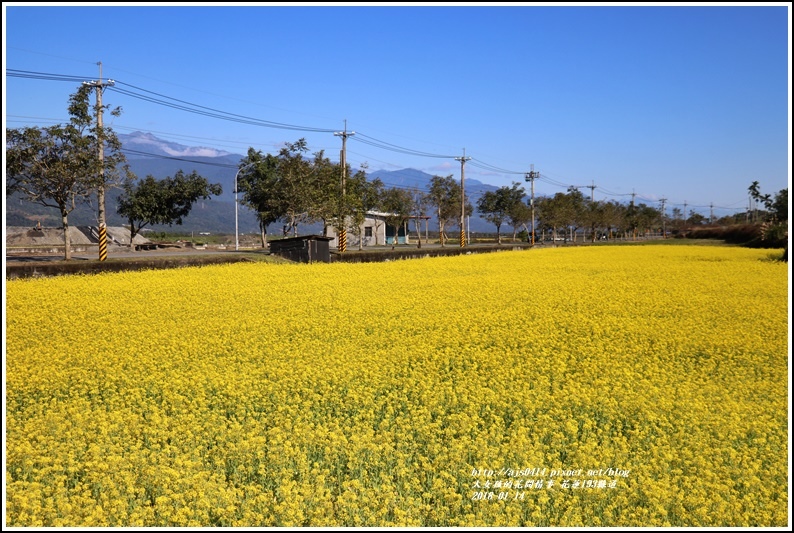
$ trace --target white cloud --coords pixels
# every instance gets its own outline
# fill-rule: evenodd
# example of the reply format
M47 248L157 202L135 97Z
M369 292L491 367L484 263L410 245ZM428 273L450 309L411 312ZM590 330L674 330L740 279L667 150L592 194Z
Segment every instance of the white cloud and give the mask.
M161 149L171 156L182 156L205 157L218 157L226 154L226 153L211 148L201 147L191 147L181 150L175 150L166 146L161 146Z

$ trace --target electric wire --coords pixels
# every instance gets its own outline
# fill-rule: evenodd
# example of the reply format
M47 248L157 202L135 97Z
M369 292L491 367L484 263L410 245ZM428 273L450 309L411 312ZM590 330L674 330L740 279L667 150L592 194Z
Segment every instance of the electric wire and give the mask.
M172 97L114 79L114 85L108 85L107 89L129 97L159 105L203 116L245 124L280 129L321 133L335 133L332 129L296 125L272 121L231 113ZM459 157L454 155L436 154L407 148L383 141L359 132L349 138L376 148L403 154L421 157L451 159ZM6 68L6 75L10 77L51 81L81 83L92 77L48 73ZM474 158L469 158L469 164L475 168L512 175L525 175L526 172L504 169ZM141 155L227 168L238 168L233 165L204 162L169 156L157 155L130 149L123 149L122 151ZM540 174L538 179L545 183L566 189L577 186L566 184L552 178L545 174ZM639 196L635 193L616 193L598 186L599 192L614 197ZM741 210L741 207L708 206L692 205L692 208L712 208ZM650 202L659 201L640 197L639 198ZM681 204L670 203L670 205L685 205ZM119 87L121 84L129 89ZM399 188L398 184L391 184ZM412 190L416 188L406 188Z
M109 85L108 90L129 96L134 98L179 110L185 111L190 113L228 121L258 126L297 131L322 132L331 132L332 130L291 125L258 119L214 110L193 104L183 105L178 101L170 102L134 92L129 90Z
M225 168L238 169L237 165L201 161L177 157L175 156L169 156L158 154L154 154L132 149L122 148L121 151L126 153L130 153L160 159L166 159L205 165Z

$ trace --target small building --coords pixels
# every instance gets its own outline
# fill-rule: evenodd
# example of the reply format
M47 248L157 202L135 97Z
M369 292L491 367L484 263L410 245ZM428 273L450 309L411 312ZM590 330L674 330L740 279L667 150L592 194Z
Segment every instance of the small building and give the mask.
M348 248L358 247L360 239L363 247L376 245L397 244L410 244L410 231L407 223L399 228L395 237L395 228L387 222L389 213L370 211L366 215L362 225L360 237L351 229L352 225L348 224L347 235ZM326 233L331 239L330 248L338 248L338 241L336 228L328 227ZM427 227L430 216L411 216L408 221L425 220L425 233L427 233Z
M296 262L310 263L315 262L321 262L330 263L330 250L329 243L332 239L331 238L317 235L308 235L289 238L279 239L269 241L270 253L283 257Z

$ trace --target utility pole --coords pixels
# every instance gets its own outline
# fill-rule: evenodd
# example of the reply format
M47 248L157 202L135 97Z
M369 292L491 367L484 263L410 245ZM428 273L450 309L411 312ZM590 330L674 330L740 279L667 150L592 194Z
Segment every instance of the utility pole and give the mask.
M635 198L636 194L633 189L632 193L631 194L632 198L631 205L633 208L635 204Z
M531 222L530 243L533 247L535 243L535 222L534 199L534 180L539 177L539 172L534 171L534 164L531 164L531 171L525 174L525 181L529 181L531 185L530 208L531 206Z
M97 136L98 144L98 154L100 165L100 175L99 186L97 191L98 203L99 245L99 260L104 262L107 258L107 230L106 221L105 198L104 157L103 112L102 101L102 93L104 88L116 84L113 80L102 81L102 63L98 61L99 71L99 80L82 83L96 89Z
M684 214L683 212L684 220L684 228L688 227L687 226L687 218L688 220L687 213L687 203L685 200L684 205Z
M713 210L713 203L711 203L710 206L710 214L709 223L712 224L713 224L714 215Z
M666 220L665 203L667 199L663 197L663 198L660 199L661 205L662 203L661 210L662 214L663 232L663 238L666 239Z
M465 215L465 190L464 185L465 177L465 162L471 159L471 157L465 157L465 148L463 148L463 157L457 157L454 159L461 162L461 207L460 230L460 247L466 247Z
M346 143L347 137L355 135L355 132L346 132L346 119L343 124L345 124L344 131L334 133L335 136L341 136L342 140L342 148L340 158L342 173L341 179L342 199L342 213L339 214L341 219L338 237L338 251L341 253L345 252L347 247L346 216Z
M597 187L594 185L594 181L591 180L591 185L589 186L584 186L591 189L591 202L595 201L594 200L594 189Z

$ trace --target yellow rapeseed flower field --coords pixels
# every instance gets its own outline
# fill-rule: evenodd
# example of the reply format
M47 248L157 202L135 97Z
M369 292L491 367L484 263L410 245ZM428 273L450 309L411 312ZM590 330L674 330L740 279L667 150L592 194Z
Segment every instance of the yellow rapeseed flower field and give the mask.
M740 248L650 245L534 250L370 264L253 264L9 281L6 285L6 524L16 526L783 526L788 523L788 265L770 260L770 252Z

